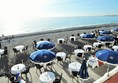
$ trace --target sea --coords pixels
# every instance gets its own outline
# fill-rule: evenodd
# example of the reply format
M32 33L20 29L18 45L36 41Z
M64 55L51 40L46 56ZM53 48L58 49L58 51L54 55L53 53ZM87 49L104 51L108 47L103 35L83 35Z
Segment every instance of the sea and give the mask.
M28 21L19 25L19 28L13 28L12 30L12 27L3 27L1 22L0 24L0 35L4 34L5 35L14 35L19 34L32 33L46 31L52 30L63 29L75 27L79 27L78 28L82 26L96 25L103 24L118 23L118 16L78 16L74 17L53 17L43 18L39 18L31 20Z

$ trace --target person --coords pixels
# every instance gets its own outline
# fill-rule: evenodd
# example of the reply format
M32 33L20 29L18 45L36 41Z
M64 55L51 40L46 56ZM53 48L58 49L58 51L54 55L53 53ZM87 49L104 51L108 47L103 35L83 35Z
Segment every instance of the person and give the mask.
M33 49L36 50L37 43L35 39L33 42Z
M1 47L1 41L0 43L0 49Z

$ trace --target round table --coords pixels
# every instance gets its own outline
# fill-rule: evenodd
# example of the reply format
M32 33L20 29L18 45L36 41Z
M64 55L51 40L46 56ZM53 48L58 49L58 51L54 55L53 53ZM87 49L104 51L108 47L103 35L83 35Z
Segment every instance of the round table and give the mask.
M64 52L59 52L55 55L60 57L63 58L63 61L66 57L66 53Z
M12 65L11 72L12 74L16 75L17 73L21 73L26 70L26 66L23 64L17 64L13 66Z
M59 38L57 42L59 43L57 44L61 44L65 42L64 38Z
M53 82L55 79L55 74L52 72L45 72L41 74L39 78L41 83L53 83Z
M93 47L90 45L84 45L83 49L84 47L84 50L88 50L86 49L91 48Z
M70 63L68 67L70 71L78 71L79 72L81 65L79 62L74 62Z
M118 51L118 46L114 46L111 48L115 50L113 51Z
M77 40L76 39L76 37L74 36L70 36L70 40L73 41Z
M22 50L26 47L22 45L19 45L15 47L16 49L22 53Z
M75 51L74 49L74 53L76 57L78 54L78 53L82 53L82 56L84 54L84 50L80 49L76 49Z
M97 47L102 44L99 42L94 42L93 45L95 47Z

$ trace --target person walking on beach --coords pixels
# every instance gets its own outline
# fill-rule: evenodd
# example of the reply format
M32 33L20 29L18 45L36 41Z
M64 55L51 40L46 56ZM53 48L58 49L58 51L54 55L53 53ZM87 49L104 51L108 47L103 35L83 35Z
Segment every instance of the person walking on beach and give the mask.
M36 50L36 47L37 43L35 39L33 42L33 49Z

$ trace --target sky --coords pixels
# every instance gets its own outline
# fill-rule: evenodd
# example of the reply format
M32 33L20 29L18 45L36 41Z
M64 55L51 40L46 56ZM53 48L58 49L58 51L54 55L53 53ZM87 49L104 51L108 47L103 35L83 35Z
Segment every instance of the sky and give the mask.
M46 17L56 17L79 16L91 16L108 15L117 14L118 16L118 4L117 6L118 0L0 0L0 26L8 27L12 28L19 27L23 27L19 24L23 23L27 22L27 21L39 18Z

